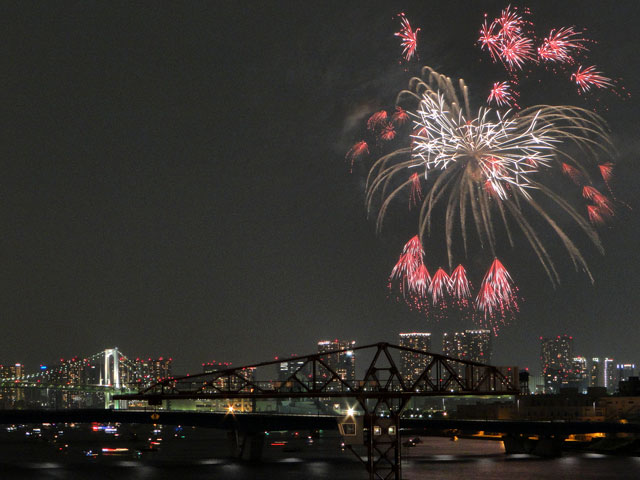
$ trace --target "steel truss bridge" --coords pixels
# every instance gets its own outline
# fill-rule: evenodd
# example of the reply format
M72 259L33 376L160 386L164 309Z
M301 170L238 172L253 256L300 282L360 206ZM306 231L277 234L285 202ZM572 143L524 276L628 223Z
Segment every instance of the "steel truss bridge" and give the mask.
M143 400L156 407L166 400L197 399L353 399L362 415L356 415L364 427L360 433L366 448L365 456L361 456L355 448L350 447L367 469L370 479L401 479L401 455L400 418L409 401L416 397L517 395L519 391L515 368L509 376L496 367L385 343L379 343L365 346L277 360L201 374L191 375L161 381L134 394L114 395L114 400ZM371 358L364 376L361 380L347 379L342 360L358 351L358 359ZM273 367L284 362L294 362L297 367L283 381L259 380L259 371L270 368L269 375L273 376ZM413 361L424 367L409 378L403 376L396 364L401 353L410 355ZM352 431L341 431L347 436Z

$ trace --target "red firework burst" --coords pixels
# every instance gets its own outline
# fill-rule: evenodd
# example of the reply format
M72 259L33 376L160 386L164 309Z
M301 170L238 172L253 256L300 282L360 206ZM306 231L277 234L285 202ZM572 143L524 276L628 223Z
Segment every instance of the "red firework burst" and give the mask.
M389 123L382 127L382 129L379 138L385 141L389 141L395 138L396 134L395 128L394 128L393 124Z
M386 125L387 115L387 111L381 110L371 115L367 122L367 129L372 131L377 129Z
M604 225L609 218L610 218L611 214L608 210L597 205L587 205L587 211L589 220L595 225Z
M495 102L499 107L504 105L511 106L514 99L510 91L510 86L508 82L498 82L494 83L487 101L488 103Z
M585 181L584 175L580 171L574 167L566 163L562 163L562 169L563 173L569 177L576 185L580 186L584 185Z
M541 60L555 62L573 62L572 51L581 50L587 50L583 44L587 40L582 38L580 33L575 31L572 27L564 27L557 30L552 29L548 37L543 40L542 46L538 48L538 55Z
M580 65L577 71L571 75L571 80L575 81L581 91L584 93L588 91L593 87L598 88L612 87L611 79L603 76L601 72L597 71L595 65L593 65L584 69Z
M347 153L345 158L350 162L350 170L351 172L355 161L360 158L364 155L369 155L369 150L367 142L363 141L359 141L351 147L351 148Z
M468 281L464 267L460 264L452 273L450 277L450 287L452 295L455 299L466 302L471 297L469 280Z
M431 282L431 278L429 273L425 265L422 262L412 273L408 275L408 289L410 293L415 293L418 297L422 298L426 296L427 290Z
M510 69L521 69L527 60L535 61L532 40L528 38L519 36L514 36L507 39L503 42L499 53L501 58Z
M503 323L508 315L518 311L518 307L516 299L516 290L510 275L500 261L496 258L485 275L481 285L480 290L476 299L476 308L480 311L484 313L485 322L489 323L495 332L498 330L495 321L498 314Z
M409 199L409 209L413 206L417 206L418 202L422 199L422 192L420 180L420 175L417 173L413 173L410 178L411 183L411 187Z
M433 305L436 305L440 302L444 300L446 294L450 293L450 278L448 274L441 268L439 268L434 275L428 288L428 292L432 299Z
M396 107L396 111L393 114L391 118L392 123L397 126L400 126L404 124L409 120L409 116L407 112L403 109L400 107Z
M592 200L595 204L598 207L602 210L607 212L611 215L613 215L613 208L611 200L595 188L591 186L583 186L583 197L587 199Z
M614 164L609 162L604 164L600 164L599 167L600 173L607 186L609 186L609 184L613 178L613 172Z
M510 5L507 8L503 10L500 17L496 19L496 23L501 27L499 33L503 37L506 39L510 39L516 36L519 36L523 22L522 18L514 12L510 11Z
M500 43L501 39L499 35L495 33L496 22L492 22L489 26L486 20L485 21L481 28L480 32L480 36L478 40L481 49L487 49L491 56L495 62L499 54Z
M417 48L417 34L420 29L419 27L414 31L404 13L400 13L402 26L400 31L394 34L396 36L402 39L401 45L403 48L403 54L405 59L409 61L415 53Z

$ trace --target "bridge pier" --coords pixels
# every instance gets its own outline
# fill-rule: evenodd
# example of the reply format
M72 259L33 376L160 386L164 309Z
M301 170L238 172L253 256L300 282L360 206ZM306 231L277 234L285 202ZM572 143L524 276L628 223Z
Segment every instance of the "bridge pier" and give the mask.
M261 460L264 447L265 437L264 432L241 432L237 430L227 431L227 435L229 451L230 456L236 459L257 462Z
M561 435L549 435L541 436L537 439L529 439L528 435L518 434L506 434L502 438L506 454L528 454L548 458L560 457L562 454L562 445L565 437Z

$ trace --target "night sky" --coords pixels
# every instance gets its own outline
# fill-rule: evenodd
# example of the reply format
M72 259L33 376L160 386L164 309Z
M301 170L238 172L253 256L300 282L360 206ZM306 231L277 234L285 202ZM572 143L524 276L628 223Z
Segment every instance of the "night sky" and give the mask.
M475 104L480 106L500 70L474 44L485 11L495 17L506 2L413 2L239 2L147 2L4 2L0 13L2 140L0 188L0 327L0 363L24 362L27 367L117 346L128 356L172 356L179 371L193 371L204 361L256 362L291 353L312 353L319 339L355 339L359 345L381 341L395 342L400 331L441 331L453 328L444 321L436 323L388 299L387 278L405 241L416 232L414 221L394 220L378 235L364 208L365 165L357 165L352 175L344 156L371 112L392 106L394 96L421 65L430 65L449 76L466 78ZM630 207L619 206L617 219L601 232L607 253L604 257L588 246L584 251L596 280L593 286L583 272L575 272L554 237L546 238L564 282L555 291L524 241L504 256L524 299L518 319L494 340L494 363L538 367L539 335L573 334L575 353L640 363L638 317L640 305L640 196L638 192L640 135L639 2L556 2L533 2L533 19L540 31L571 25L587 28L591 61L612 78L619 78L632 95L626 102L611 94L602 94L600 103L578 96L573 86L555 77L523 85L521 104L573 104L598 109L609 123L619 153L615 194ZM419 60L401 63L397 13L404 11L419 31ZM389 212L403 218L402 204Z

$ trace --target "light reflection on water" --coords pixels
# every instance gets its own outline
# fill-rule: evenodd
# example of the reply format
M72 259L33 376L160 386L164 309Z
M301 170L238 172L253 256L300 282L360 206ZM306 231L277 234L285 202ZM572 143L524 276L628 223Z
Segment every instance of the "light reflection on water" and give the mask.
M361 463L349 452L341 452L332 448L319 449L315 446L294 456L275 449L265 451L265 461L258 463L238 462L223 458L201 458L164 463L156 456L153 462L120 459L104 462L90 462L83 464L66 464L58 462L25 462L3 471L0 476L2 480L22 480L79 479L104 480L116 478L120 480L174 480L181 477L185 480L250 480L283 480L294 479L317 480L366 480L368 476ZM403 479L412 480L425 478L434 479L482 478L482 480L503 479L513 480L554 479L593 479L610 478L633 479L640 478L640 457L613 457L593 453L571 454L557 459L545 459L523 454L505 455L499 442L460 439L457 443L437 438L423 437L423 443L404 450Z

